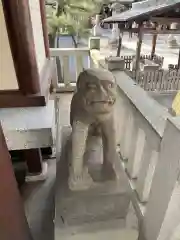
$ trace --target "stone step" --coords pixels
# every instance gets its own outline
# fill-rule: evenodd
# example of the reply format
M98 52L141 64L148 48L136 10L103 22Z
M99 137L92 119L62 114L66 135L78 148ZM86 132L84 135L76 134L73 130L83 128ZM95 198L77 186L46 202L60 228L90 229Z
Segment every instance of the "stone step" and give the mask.
M99 240L103 239L104 240L108 240L112 239L115 240L137 240L138 238L138 231L133 229L129 229L125 227L125 224L123 220L112 220L110 221L103 222L99 222L88 224L84 224L80 226L73 227L55 228L55 240Z

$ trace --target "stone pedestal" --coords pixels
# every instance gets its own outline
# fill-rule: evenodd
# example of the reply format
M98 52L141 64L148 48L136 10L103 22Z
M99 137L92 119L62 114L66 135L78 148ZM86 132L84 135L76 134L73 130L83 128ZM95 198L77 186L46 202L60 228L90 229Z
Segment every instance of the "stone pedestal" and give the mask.
M70 191L68 187L68 171L69 167L68 160L71 153L71 130L69 130L67 128L63 128L62 143L62 151L61 158L58 164L57 169L57 178L56 205L56 224L61 225L69 225L67 226L80 225L89 222L101 221L120 218L125 218L128 210L130 200L128 183L126 179L125 174L121 168L120 161L117 154L116 171L118 180L114 181L107 181L103 179L101 175L102 157L102 151L101 138L97 137L93 137L89 139L87 146L87 151L84 159L88 161L88 165L89 173L93 180L93 184L91 188L87 190L81 191Z

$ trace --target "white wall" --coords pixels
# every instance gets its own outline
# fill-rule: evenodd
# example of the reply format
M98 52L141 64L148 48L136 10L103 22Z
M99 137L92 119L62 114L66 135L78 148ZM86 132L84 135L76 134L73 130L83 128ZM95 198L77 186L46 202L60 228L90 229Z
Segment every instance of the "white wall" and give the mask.
M32 25L33 29L34 41L35 45L35 49L36 53L37 61L39 72L40 73L42 69L45 62L46 57L45 52L44 42L42 26L41 16L40 9L40 5L39 0L29 0L29 4L31 16Z
M0 90L18 89L18 84L13 61L7 33L7 31L4 16L1 0L0 1Z

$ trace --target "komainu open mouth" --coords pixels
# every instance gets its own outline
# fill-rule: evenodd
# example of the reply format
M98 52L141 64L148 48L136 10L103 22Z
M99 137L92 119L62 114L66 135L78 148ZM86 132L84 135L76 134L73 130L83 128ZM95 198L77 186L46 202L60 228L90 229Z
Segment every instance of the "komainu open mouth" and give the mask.
M100 101L87 101L87 105L93 105L98 103L107 104L113 105L115 102L115 101L113 98L112 100Z

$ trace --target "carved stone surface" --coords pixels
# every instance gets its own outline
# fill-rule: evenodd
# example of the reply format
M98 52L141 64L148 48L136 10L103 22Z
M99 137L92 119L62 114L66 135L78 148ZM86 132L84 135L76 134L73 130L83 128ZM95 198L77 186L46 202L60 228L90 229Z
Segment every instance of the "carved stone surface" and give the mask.
M100 133L102 138L103 152L103 162L101 172L105 180L116 179L116 176L114 163L117 156L116 149L115 126L113 113L116 100L116 96L117 92L115 79L110 71L101 69L87 69L80 73L77 83L77 90L72 99L71 106L70 121L72 128L72 152L70 164L69 183L69 188L72 190L84 190L89 188L93 183L93 181L89 174L85 157L88 137L91 135L97 135Z

